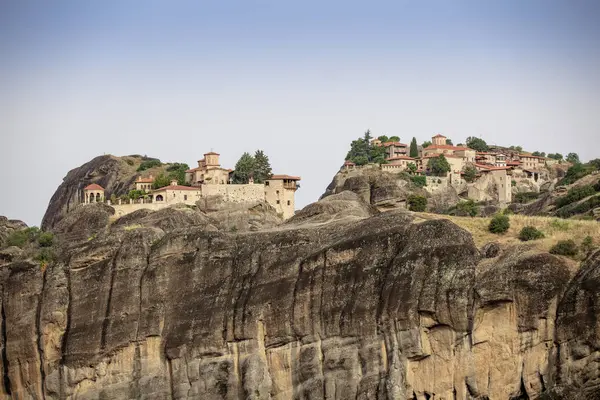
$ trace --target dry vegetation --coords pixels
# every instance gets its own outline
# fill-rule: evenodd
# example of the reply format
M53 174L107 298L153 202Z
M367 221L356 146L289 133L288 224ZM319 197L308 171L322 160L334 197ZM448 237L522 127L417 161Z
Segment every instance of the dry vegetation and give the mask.
M523 243L518 238L520 230L526 226L532 226L544 232L545 238L528 242L536 248L543 251L547 251L560 240L573 239L579 246L586 236L591 236L595 245L600 247L600 223L595 221L564 219L549 217L514 215L510 215L510 229L504 234L494 234L488 231L488 226L491 218L467 217L460 217L434 214L418 213L419 217L425 220L444 218L448 219L472 233L476 245L481 246L490 242L495 241L506 244L516 244Z

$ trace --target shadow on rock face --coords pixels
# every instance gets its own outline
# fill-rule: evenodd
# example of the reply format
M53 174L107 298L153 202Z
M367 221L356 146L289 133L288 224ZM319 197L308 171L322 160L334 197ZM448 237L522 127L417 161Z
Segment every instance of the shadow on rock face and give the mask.
M57 237L66 242L75 242L87 240L92 237L104 231L108 227L110 218L116 212L113 208L103 203L92 203L78 206L59 221L52 231Z
M349 191L345 191L338 194L330 195L319 201L308 205L298 212L286 222L286 224L313 223L321 223L346 218L364 219L375 215L379 213L376 208L367 203L356 193Z

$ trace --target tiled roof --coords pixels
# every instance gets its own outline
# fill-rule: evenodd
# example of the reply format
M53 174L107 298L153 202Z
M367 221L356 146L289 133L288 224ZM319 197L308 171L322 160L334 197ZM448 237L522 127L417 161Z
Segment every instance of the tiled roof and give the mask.
M519 154L519 157L524 158L529 158L544 159L544 160L546 159L545 157L530 155L532 154Z
M433 137L435 138L446 138L446 137L440 134L438 134Z
M219 153L213 152L212 151L204 154L205 156L208 155L220 155Z
M353 166L356 164L352 162L348 160L347 159L344 163L345 166Z
M134 182L139 183L153 183L154 181L154 179L152 178L144 178L140 177Z
M386 142L382 144L385 147L393 146L398 147L409 147L407 146L409 145L398 142Z
M153 191L153 193L155 192L169 190L182 190L199 191L200 189L196 187L192 187L180 185L169 185L160 188Z
M415 158L407 156L402 156L402 155L400 156L396 156L388 158L385 159L389 161L394 160L415 160Z
M450 145L433 145L433 144L423 149L426 150L445 149L458 151L469 150L473 150L467 147L461 147Z
M297 176L283 175L272 175L272 177L268 180L301 180L301 178Z
M421 157L425 159L434 158L438 157L442 155L446 158L456 158L461 159L465 157L463 157L450 154L449 154L435 153L437 154L433 154Z
M479 164L475 164L476 167L481 168L487 170L507 170L511 168L509 167L500 167L488 165Z
M85 187L84 190L104 190L104 188L97 184L93 183Z

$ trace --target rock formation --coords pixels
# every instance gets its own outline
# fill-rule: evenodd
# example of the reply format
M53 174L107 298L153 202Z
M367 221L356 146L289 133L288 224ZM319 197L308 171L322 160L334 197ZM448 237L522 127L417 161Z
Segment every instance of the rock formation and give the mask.
M600 253L591 256L574 278L563 258L522 248L489 245L480 253L470 233L446 220L414 221L412 214L401 210L380 213L357 194L346 192L332 195L306 208L286 223L238 231L229 230L225 214L179 208L134 213L111 223L111 208L100 204L81 206L55 224L57 260L45 266L30 259L15 259L0 268L0 355L0 397L20 399L470 399L598 398L598 313Z

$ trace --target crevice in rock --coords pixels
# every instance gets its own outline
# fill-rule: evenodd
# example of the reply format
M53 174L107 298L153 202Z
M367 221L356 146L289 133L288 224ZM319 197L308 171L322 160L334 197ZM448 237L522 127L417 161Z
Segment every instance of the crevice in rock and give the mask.
M66 284L67 294L68 303L66 307L66 327L62 338L61 347L61 359L59 363L59 392L60 398L63 398L64 394L66 391L64 385L66 384L66 380L64 374L64 367L66 362L68 338L71 325L72 317L71 313L73 308L71 307L72 301L72 292L70 270L68 263L63 266L66 280Z
M543 375L538 371L538 375L541 387L541 391L542 393L546 392L546 387Z
M142 322L142 308L143 298L142 294L143 290L143 284L145 276L149 267L150 261L150 257L151 249L146 249L147 253L146 258L146 264L143 269L142 273L140 277L138 288L139 300L138 318L135 337L136 342L140 340L139 335L140 330L140 326Z
M325 334L325 324L324 320L323 307L325 295L325 284L326 280L327 262L327 249L323 253L323 265L321 277L321 288L319 308L319 319L320 333L319 333L321 340Z
M396 259L399 255L402 250L402 246L397 245L397 248L393 251L389 261L386 266L381 281L379 291L379 296L377 309L376 314L376 322L379 332L381 332L381 319L383 314L386 301L384 301L384 293L388 279L390 272L391 274L392 267Z
M293 332L297 340L299 340L301 336L300 333L300 329L296 326L295 321L295 314L296 302L298 291L299 282L301 277L303 273L303 266L304 260L299 262L297 278L296 281L292 295L290 325Z
M101 336L101 349L105 351L106 345L106 336L108 329L110 313L112 304L112 299L113 289L116 273L116 267L117 259L120 251L120 247L114 256L112 261L110 264L111 268L110 273L110 283L104 318L102 325Z
M175 399L174 383L173 374L172 362L170 358L165 354L165 358L167 362L167 363L169 378L170 397L171 399Z
M44 352L42 338L42 323L41 319L42 317L42 313L43 297L46 286L47 274L47 268L42 271L42 286L40 294L38 297L38 303L36 313L36 318L37 348L38 352L40 373L41 385L41 389L42 399L45 399L45 379L44 356Z
M1 340L3 344L1 358L2 356L3 374L3 383L5 391L10 397L11 394L11 384L9 374L8 372L9 368L9 363L6 349L7 343L6 320L6 316L4 307L4 303L2 302L0 313L1 315Z

